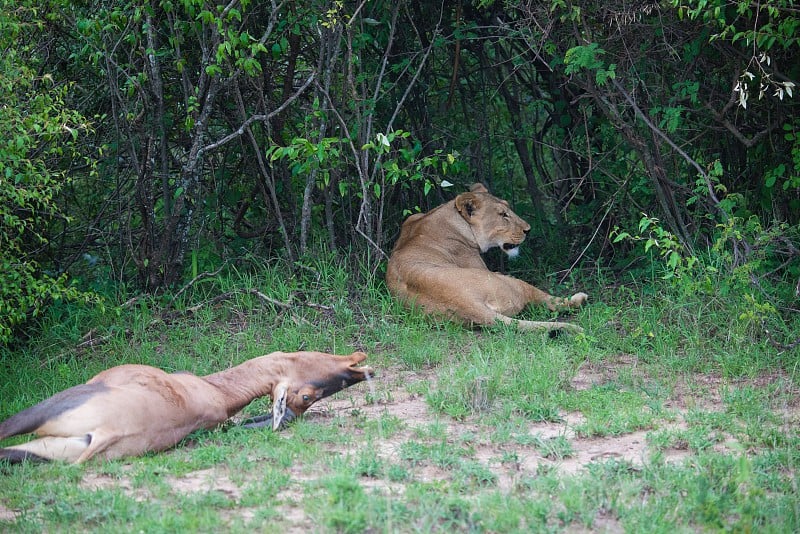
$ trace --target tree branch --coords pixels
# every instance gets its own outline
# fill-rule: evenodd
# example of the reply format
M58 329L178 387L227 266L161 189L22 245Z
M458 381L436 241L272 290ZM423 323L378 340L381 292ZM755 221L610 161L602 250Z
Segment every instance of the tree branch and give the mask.
M292 103L303 94L315 79L316 73L312 72L302 86L292 95L288 98L277 108L269 113L254 115L249 118L243 123L235 131L216 141L205 146L200 149L200 154L214 150L236 138L241 137L254 122L267 122L282 112Z

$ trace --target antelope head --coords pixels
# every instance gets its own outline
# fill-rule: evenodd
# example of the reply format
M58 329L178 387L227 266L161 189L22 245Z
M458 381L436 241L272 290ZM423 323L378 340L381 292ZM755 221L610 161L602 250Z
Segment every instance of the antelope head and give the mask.
M257 428L270 425L276 430L306 412L313 404L322 399L373 376L374 372L369 366L360 367L356 366L368 356L362 352L355 352L348 357L316 352L299 352L285 355L285 363L271 394L273 402L272 413L249 419L242 424L245 428Z

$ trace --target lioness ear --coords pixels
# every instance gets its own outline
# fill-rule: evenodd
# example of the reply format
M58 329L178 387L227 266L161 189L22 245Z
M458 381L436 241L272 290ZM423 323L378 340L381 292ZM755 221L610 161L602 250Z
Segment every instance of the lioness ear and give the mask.
M487 193L489 192L487 188L481 183L474 183L470 188L471 193L472 192L483 193Z
M455 206L461 215L466 219L470 218L480 207L481 201L477 196L470 192L471 193L463 193L457 196L455 200Z

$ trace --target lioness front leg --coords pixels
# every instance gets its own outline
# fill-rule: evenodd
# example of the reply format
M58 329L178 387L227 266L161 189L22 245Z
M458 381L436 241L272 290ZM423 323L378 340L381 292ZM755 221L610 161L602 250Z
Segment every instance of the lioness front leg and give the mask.
M544 304L552 311L560 311L568 309L579 308L588 301L588 294L581 292L574 294L571 298L558 297L551 295L524 281L511 277L505 277L510 279L520 293L525 296L526 304ZM507 315L514 315L521 310L517 310Z

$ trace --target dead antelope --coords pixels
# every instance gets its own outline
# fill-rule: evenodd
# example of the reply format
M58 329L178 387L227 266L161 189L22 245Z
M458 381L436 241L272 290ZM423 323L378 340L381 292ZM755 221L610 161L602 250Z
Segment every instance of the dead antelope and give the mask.
M185 372L169 374L157 368L143 365L121 365L101 372L86 383L64 390L0 423L0 439L33 432L38 438L28 442L0 449L0 458L12 462L58 460L79 463L94 457L111 459L169 449L194 430L214 427L231 417L254 399L268 395L274 400L272 414L249 426L271 425L274 429L302 414L317 401L372 376L371 368L355 366L367 357L359 351L345 357L316 352L275 353L249 360L228 370L201 377Z

